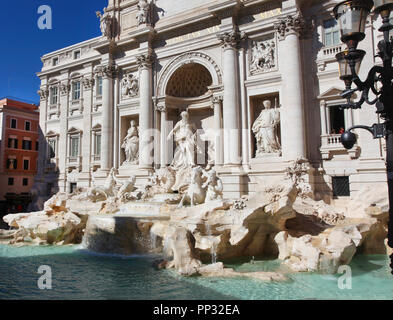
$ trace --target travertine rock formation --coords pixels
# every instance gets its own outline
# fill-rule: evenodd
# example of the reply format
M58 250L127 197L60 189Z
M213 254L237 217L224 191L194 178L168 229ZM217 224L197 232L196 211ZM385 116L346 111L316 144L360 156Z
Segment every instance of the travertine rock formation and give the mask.
M88 216L81 213L74 213L69 210L66 205L67 201L66 195L62 194L58 194L46 202L43 211L25 214L12 214L4 217L4 221L12 228L16 229L12 235L12 239L9 240L9 244L22 243L35 243L62 244L73 244L81 242L86 223Z
M246 256L277 256L293 271L316 271L332 273L336 272L339 266L350 262L356 252L369 253L386 253L387 249L385 242L387 230L388 208L381 190L365 190L360 193L364 200L362 205L352 204L346 208L339 210L321 201L316 201L309 197L307 183L301 179L294 179L293 175L283 180L264 182L259 182L259 191L254 195L235 201L216 200L191 207L179 208L176 201L168 201L170 194L156 196L148 201L134 201L126 203L115 197L96 202L83 199L77 196L69 198L64 194L58 194L46 203L44 211L35 213L6 216L4 220L16 230L0 232L0 241L10 243L43 242L53 244L81 243L84 231L84 245L90 250L107 253L129 254L155 252L163 252L169 262L164 264L168 268L174 268L182 275L204 274L202 275L239 276L236 272L222 267L216 262L231 258ZM258 276L254 273L250 276L266 280L283 280L282 275L262 273ZM206 267L206 263L214 265Z

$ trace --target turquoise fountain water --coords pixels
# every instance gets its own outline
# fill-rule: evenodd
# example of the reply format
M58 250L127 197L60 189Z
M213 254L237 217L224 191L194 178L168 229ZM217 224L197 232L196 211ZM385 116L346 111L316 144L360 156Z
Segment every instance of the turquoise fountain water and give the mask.
M393 278L390 274L387 256L357 256L351 265L353 274L352 290L339 290L338 285L339 275L297 274L289 274L290 281L283 283L268 283L248 279L188 278L180 277L173 271L155 271L151 265L156 256L131 256L127 257L92 254L83 250L76 246L52 247L48 246L18 248L0 245L0 299L164 299L321 299L393 299ZM252 263L237 263L226 265L240 271L270 271L282 269L278 261L256 261ZM52 266L53 289L43 291L38 289L37 281L40 276L37 271L41 265Z

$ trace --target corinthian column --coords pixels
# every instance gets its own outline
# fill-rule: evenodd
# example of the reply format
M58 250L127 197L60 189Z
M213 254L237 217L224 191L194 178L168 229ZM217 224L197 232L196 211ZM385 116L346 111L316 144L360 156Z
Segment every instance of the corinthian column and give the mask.
M214 112L214 117L215 139L215 165L222 165L223 163L223 159L222 138L222 127L221 123L222 119L222 97L216 96L217 97L213 97L212 101Z
M152 127L153 121L152 85L152 67L153 59L151 54L149 53L137 56L137 62L139 67L140 77L140 105L139 118L140 136L139 167L142 169L152 169L153 159L152 153L153 149L152 145L153 131Z
M96 68L96 72L100 74L103 78L102 83L102 125L101 158L101 171L108 172L113 166L113 125L114 99L113 80L116 75L117 67L110 63L107 65L100 66Z
M283 158L287 160L295 160L298 158L305 157L306 153L305 128L305 124L303 104L303 86L299 38L305 29L305 23L300 13L289 15L281 19L275 26L279 36L279 64L282 77L282 89L281 96L282 108L281 117L282 139L282 148Z
M240 139L240 122L239 99L238 93L239 91L238 63L237 48L238 44L242 37L237 31L231 31L217 35L222 44L223 54L223 64L224 68L223 73L224 95L223 100L223 110L224 154L224 165L241 165Z
M168 135L167 130L167 107L164 105L157 105L156 110L160 112L161 119L160 124L161 127L160 132L160 167L164 169L167 165L168 160L167 151L168 147L167 138Z

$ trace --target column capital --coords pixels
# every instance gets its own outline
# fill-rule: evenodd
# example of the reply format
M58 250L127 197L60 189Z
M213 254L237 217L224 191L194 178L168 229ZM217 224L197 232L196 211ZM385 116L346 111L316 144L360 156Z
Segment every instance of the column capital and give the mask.
M306 36L309 31L310 31L309 24L303 17L300 11L296 13L288 15L283 17L279 19L277 23L274 24L274 28L278 34L280 40L285 40L286 36L290 34L295 34L299 37Z
M37 92L39 95L41 100L47 100L47 99L49 96L49 90L45 87L41 87Z
M223 96L213 96L211 100L212 100L212 104L214 105L215 104L221 104L223 101Z
M94 69L94 74L106 78L110 78L112 79L116 77L118 71L118 67L116 65L107 63L109 64L104 64L96 66Z
M59 87L60 93L60 94L64 96L64 95L68 95L68 94L70 90L70 85L68 79L67 81L60 83Z
M84 77L82 81L83 83L84 89L88 90L93 88L94 82L95 82L94 78L88 77Z
M139 69L148 69L152 68L152 65L154 61L153 55L150 53L144 53L146 54L141 54L137 56L136 57L137 64Z
M236 49L241 41L242 40L246 39L247 36L245 32L239 32L235 30L231 30L233 31L224 32L217 35L217 36L221 43L223 49Z
M161 112L167 112L168 108L167 109L166 105L155 105L155 110Z

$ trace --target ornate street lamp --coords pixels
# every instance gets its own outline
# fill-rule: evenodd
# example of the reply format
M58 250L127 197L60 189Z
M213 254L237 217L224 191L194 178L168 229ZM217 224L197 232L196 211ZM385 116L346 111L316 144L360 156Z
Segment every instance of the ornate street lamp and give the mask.
M339 23L341 34L341 39L347 46L347 50L336 55L339 65L340 77L345 83L346 88L340 95L347 100L346 104L341 106L342 109L360 109L365 102L370 105L376 105L376 111L385 122L381 124L375 124L371 127L365 126L354 126L341 135L342 145L347 149L352 149L357 140L357 136L351 131L355 129L365 129L373 135L374 139L385 138L387 150L386 159L390 208L389 215L388 245L393 249L393 83L393 70L392 66L393 52L393 43L390 35L393 26L390 22L390 15L393 8L393 0L350 0L339 3L333 10L335 16ZM357 49L358 43L365 39L365 27L368 16L374 6L373 13L381 15L383 23L379 31L383 32L384 38L378 45L378 56L383 60L383 65L373 66L364 82L359 79L358 74L365 52ZM361 96L358 102L353 101L354 92L360 92ZM369 97L370 90L375 97L372 101ZM393 271L393 255L391 255L391 267Z

